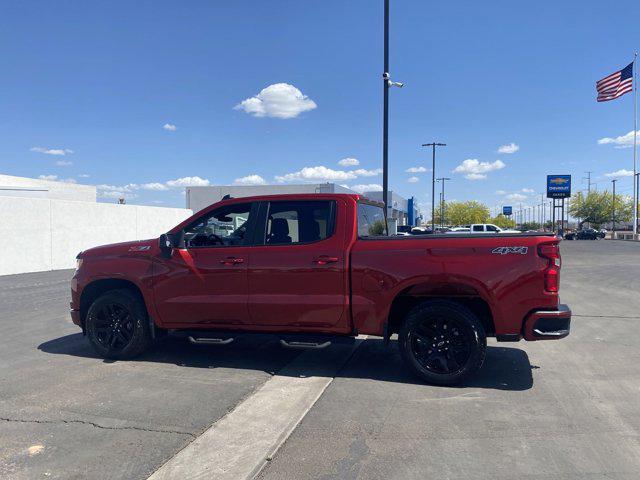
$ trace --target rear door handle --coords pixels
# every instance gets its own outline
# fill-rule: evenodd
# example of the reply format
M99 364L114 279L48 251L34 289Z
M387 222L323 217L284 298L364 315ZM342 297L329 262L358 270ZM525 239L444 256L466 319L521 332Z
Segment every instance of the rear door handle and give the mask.
M243 258L233 257L228 257L219 261L221 262L219 263L226 265L232 265L245 263Z
M313 259L313 263L317 264L318 265L325 265L331 263L335 263L339 261L339 258L337 257L325 255L321 255Z

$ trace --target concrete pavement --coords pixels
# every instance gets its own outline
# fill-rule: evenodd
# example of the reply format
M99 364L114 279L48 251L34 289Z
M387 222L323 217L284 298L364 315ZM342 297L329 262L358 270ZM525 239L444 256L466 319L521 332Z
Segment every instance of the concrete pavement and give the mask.
M640 244L629 242L563 242L562 297L574 310L572 334L563 341L503 344L490 341L486 363L478 376L456 389L421 384L406 372L395 347L386 348L378 338L365 340L258 476L265 479L376 479L447 478L546 479L637 478L640 467L640 317ZM180 341L169 341L136 361L106 362L95 357L86 340L68 318L68 271L0 277L0 478L20 479L47 478L145 479L212 425L221 428L228 412L240 412L277 372L295 382L317 371L318 364L292 370L298 354L264 339L243 340L224 347L195 347Z

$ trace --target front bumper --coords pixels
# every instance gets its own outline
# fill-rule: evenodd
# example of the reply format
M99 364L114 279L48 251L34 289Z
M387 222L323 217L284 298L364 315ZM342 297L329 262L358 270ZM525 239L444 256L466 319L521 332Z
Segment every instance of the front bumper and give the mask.
M568 336L570 332L571 312L570 308L564 304L560 304L557 310L546 310L533 312L525 319L523 337L528 341L547 340L556 340Z
M80 311L71 308L70 311L70 315L72 322L76 325L81 326L81 324Z

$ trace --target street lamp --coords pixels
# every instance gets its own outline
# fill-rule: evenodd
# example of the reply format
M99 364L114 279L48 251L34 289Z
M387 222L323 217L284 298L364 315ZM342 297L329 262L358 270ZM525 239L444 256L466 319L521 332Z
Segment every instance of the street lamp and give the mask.
M446 144L442 143L433 142L431 143L422 144L423 147L432 146L432 232L435 232L435 166L436 146L446 146Z
M450 180L452 179L448 177L442 177L435 180L439 181L438 182L442 181L442 185L441 200L440 209L441 219L440 217L441 223L441 227L444 227L444 223L445 201L445 181Z
M391 81L389 71L389 0L384 0L384 60L383 83L383 202L385 206L385 219L386 221L388 210L388 91L390 87L395 86L400 88L405 85L400 82L395 82Z

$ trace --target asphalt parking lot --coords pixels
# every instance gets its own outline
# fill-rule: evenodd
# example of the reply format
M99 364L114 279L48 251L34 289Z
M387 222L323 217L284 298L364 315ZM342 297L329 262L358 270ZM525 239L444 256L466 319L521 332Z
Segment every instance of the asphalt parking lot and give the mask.
M403 479L422 478L473 479L583 479L600 478L637 479L640 468L640 336L635 328L640 320L640 243L605 241L563 242L562 298L574 311L571 336L561 341L499 344L492 340L482 372L465 385L455 388L426 386L404 372L396 347L385 348L377 338L364 341L259 475L263 479ZM245 340L223 347L193 347L175 339L134 362L106 362L95 357L89 345L68 318L68 281L71 271L0 277L0 479L67 478L145 479L173 455L234 408L299 355L264 339Z

